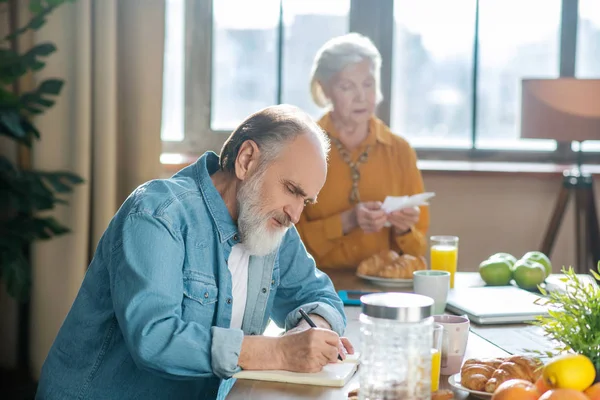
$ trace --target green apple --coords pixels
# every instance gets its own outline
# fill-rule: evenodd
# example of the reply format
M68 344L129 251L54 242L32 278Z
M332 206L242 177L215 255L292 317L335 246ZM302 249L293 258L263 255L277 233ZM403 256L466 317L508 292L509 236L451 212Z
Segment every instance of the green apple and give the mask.
M536 261L525 259L521 259L516 262L513 268L513 277L518 286L521 288L529 290L534 289L545 280L546 272L544 265Z
M531 251L527 253L520 259L535 261L543 265L545 269L546 275L545 277L548 277L552 272L552 265L549 258L543 253L538 251Z
M487 285L494 286L501 286L508 285L512 277L511 265L510 260L501 258L492 258L482 262L479 266L479 272L481 277Z
M500 259L507 260L510 264L511 268L513 267L517 260L517 258L511 254L503 252L498 252L500 253L496 253L489 257L489 260L496 259Z

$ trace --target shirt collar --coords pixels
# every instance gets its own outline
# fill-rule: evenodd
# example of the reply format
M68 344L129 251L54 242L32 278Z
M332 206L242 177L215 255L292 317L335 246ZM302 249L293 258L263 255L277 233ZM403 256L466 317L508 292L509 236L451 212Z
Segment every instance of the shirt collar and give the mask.
M238 233L238 229L236 224L233 220L220 194L215 187L211 178L212 174L219 170L219 157L213 152L208 151L195 162L195 179L218 233L220 242L222 243L230 239Z
M369 135L364 143L367 144L373 144L376 142L386 145L391 146L392 142L391 133L383 121L374 116L372 116L369 121ZM323 116L319 122L319 124L331 137L339 138L339 134L336 130L331 117L331 112L329 112Z

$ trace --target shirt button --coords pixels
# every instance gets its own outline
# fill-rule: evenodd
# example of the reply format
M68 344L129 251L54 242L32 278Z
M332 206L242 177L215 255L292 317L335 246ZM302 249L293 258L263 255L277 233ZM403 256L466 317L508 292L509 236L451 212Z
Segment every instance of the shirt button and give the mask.
M232 303L232 299L230 298L229 297L226 301L227 304L231 304Z
M273 279L272 278L271 285L275 285L275 280Z
M266 288L262 288L262 293L266 293L267 291L267 289Z
M239 241L239 237L236 233L233 238L235 242Z
M205 291L204 298L208 298L209 296L209 294L210 293L206 292Z

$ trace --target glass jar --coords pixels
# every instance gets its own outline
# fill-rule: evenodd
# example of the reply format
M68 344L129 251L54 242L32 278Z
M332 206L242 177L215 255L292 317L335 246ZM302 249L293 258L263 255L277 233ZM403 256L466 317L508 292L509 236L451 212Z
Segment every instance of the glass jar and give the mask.
M432 314L434 301L430 297L409 293L375 293L360 297L362 312L360 316L361 346L361 364L359 370L360 388L359 395L361 400L429 400L431 396L431 353L434 324Z

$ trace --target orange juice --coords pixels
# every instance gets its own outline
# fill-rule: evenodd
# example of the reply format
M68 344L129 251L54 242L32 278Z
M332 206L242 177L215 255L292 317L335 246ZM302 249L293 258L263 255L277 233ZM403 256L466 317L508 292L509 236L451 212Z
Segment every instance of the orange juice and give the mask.
M430 264L432 270L441 270L450 272L450 288L454 288L454 279L457 268L458 250L458 246L439 244L431 246L430 255Z
M432 363L431 370L431 391L434 392L439 389L440 374L441 364L441 352L437 349L431 349L432 358L431 356Z

